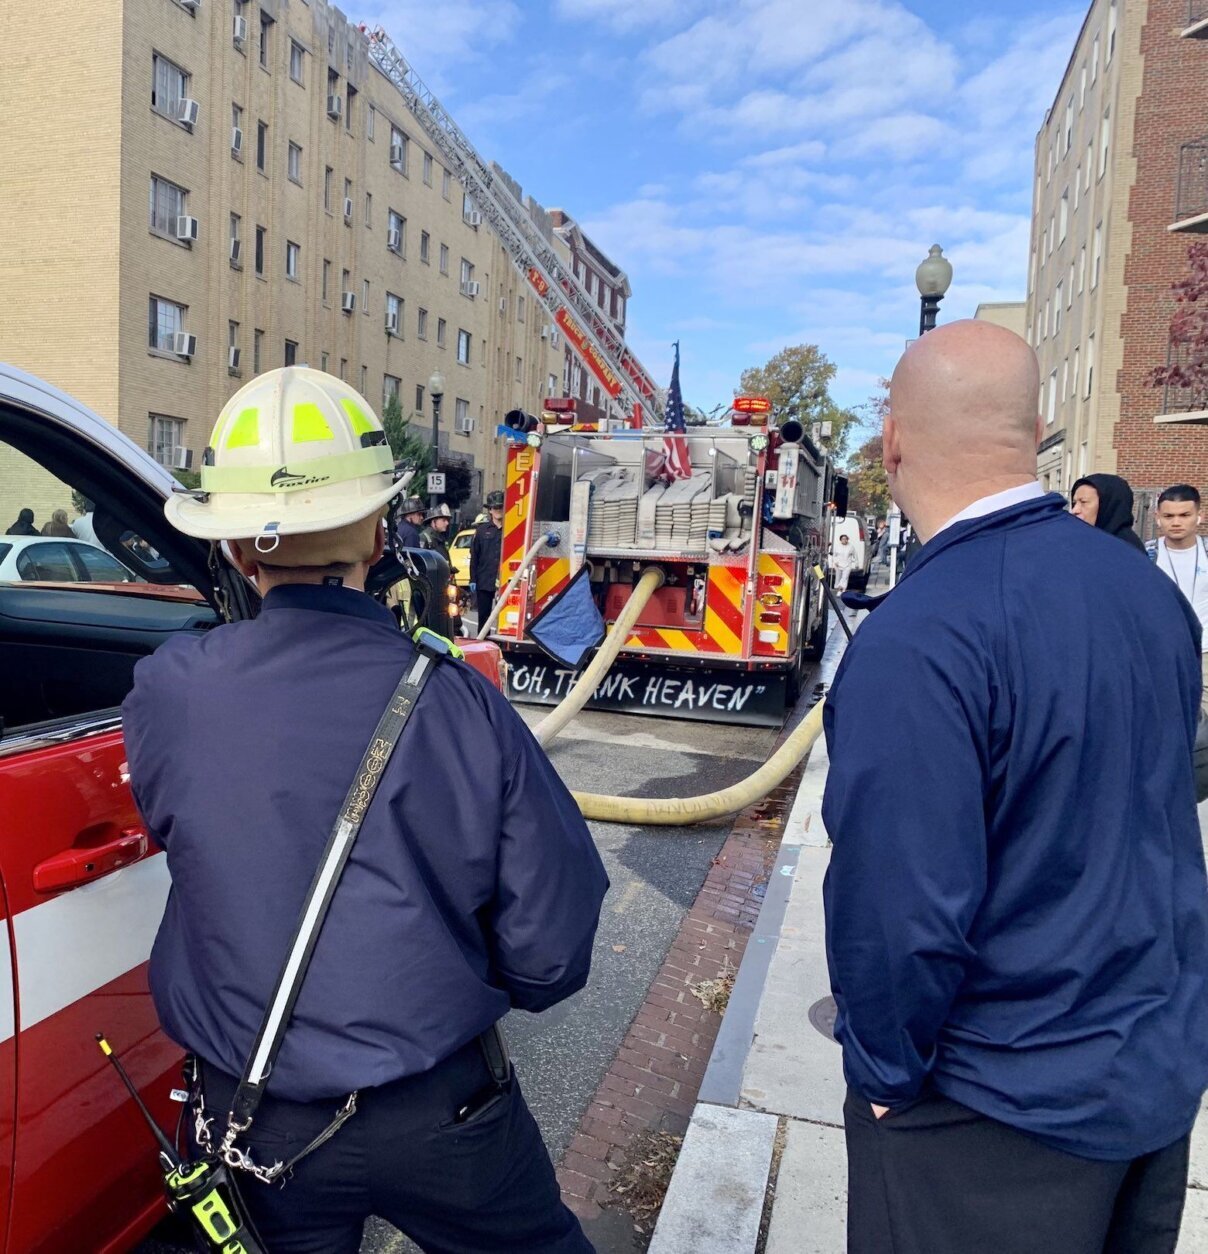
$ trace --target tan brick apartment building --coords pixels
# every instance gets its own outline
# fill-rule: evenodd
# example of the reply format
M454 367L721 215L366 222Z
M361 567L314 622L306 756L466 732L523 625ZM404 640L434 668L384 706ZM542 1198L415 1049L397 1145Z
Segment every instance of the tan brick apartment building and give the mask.
M369 61L365 37L326 0L101 0L86 5L50 0L36 6L0 5L0 150L5 155L0 187L0 358L50 380L107 417L168 465L179 447L200 453L224 400L258 371L302 361L338 373L379 406L391 391L430 428L429 376L438 368L446 378L440 442L456 460L473 459L483 491L500 484L503 458L493 431L507 408L533 408L562 379L563 351L543 309L424 138L399 94Z
M1147 382L1152 369L1166 363L1172 283L1186 272L1186 231L1174 229L1181 159L1188 165L1187 145L1208 131L1208 0L1093 0L1061 83L1037 140L1026 324L1040 359L1046 437L1041 447L1040 472L1045 485L1064 492L1079 475L1099 470L1121 473L1140 491L1153 491L1182 478L1208 489L1208 435L1197 429L1155 426L1154 418L1169 401ZM1208 201L1208 181L1200 164L1198 187ZM1198 186L1185 176L1183 199Z

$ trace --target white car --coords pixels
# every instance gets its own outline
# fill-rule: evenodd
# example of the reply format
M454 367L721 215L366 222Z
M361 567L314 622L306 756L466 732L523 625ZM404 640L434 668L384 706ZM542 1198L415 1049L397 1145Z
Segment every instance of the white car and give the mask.
M33 582L64 583L94 582L111 584L137 582L139 577L103 549L78 539L63 537L0 535L0 583Z

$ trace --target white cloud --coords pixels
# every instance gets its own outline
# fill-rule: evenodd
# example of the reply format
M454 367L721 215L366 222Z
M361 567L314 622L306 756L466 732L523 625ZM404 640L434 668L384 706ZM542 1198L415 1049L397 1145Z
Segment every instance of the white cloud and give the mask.
M442 91L447 84L447 76L440 67L451 63L475 61L493 47L508 42L520 27L521 11L515 0L444 0L436 5L421 0L364 0L356 7L369 27L382 25L403 54L430 86Z
M557 0L556 10L560 16L572 20L598 22L623 32L641 27L665 23L677 18L681 19L698 6L683 0Z

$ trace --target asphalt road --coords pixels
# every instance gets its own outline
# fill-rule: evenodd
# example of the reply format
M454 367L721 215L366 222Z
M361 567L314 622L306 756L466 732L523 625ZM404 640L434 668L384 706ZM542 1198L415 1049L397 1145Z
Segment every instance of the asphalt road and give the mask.
M555 1160L569 1142L592 1094L615 1054L731 825L727 819L713 825L683 829L626 827L592 823L592 830L611 880L596 941L592 976L587 989L541 1016L512 1012L505 1025L520 1080ZM773 730L589 712L580 715L550 748L551 758L567 783L576 789L609 794L656 796L697 795L737 782L766 760L777 733ZM398 1254L415 1248L386 1224L374 1224L367 1232L361 1254ZM167 1239L146 1242L138 1254L174 1254L185 1249ZM517 707L533 723L545 712L541 707Z

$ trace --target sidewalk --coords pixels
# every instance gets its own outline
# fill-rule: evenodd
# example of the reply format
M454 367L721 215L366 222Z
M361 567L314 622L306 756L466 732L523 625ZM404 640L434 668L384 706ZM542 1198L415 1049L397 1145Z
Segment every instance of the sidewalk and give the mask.
M846 1166L842 1113L845 1090L839 1048L828 1033L832 1017L823 933L822 884L829 858L829 841L820 815L829 762L821 739L811 754L786 829L765 904L743 960L648 1254L786 1254L842 1254L845 1248ZM1193 1135L1190 1182L1178 1254L1208 1254L1208 1114L1203 1106ZM834 630L824 660L824 678L829 682L846 643L840 630ZM1200 810L1201 831L1208 835L1208 802Z

